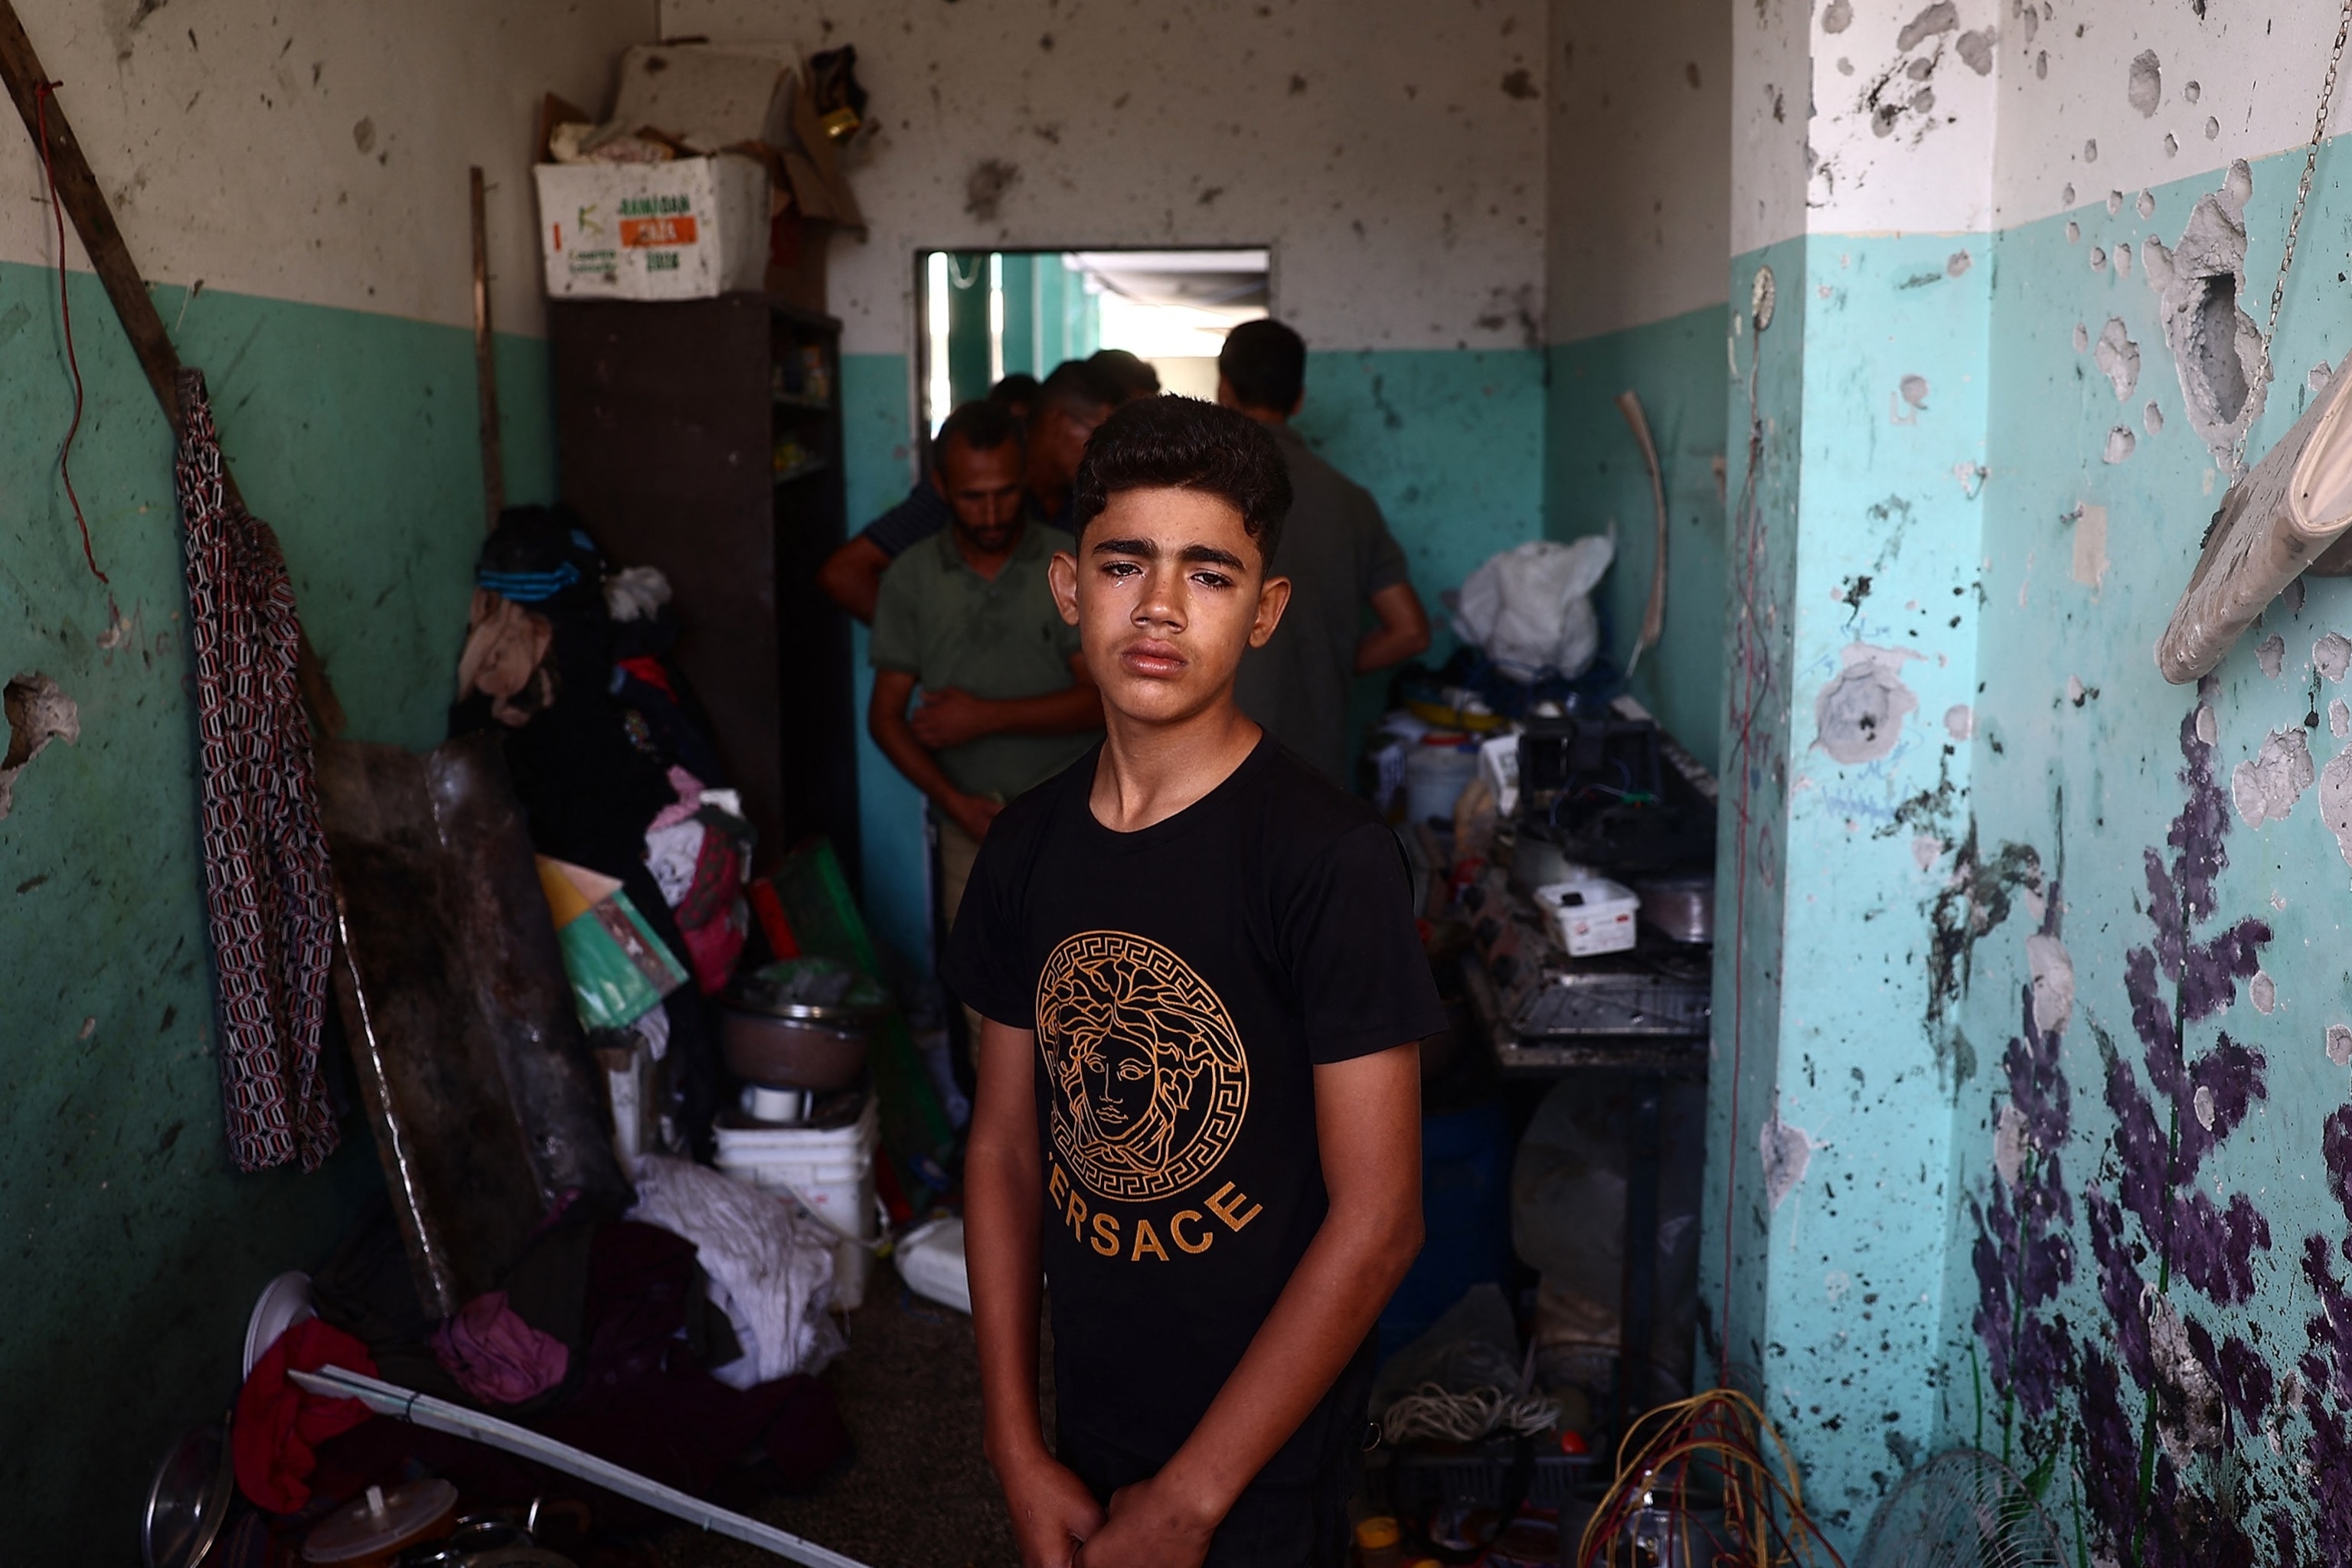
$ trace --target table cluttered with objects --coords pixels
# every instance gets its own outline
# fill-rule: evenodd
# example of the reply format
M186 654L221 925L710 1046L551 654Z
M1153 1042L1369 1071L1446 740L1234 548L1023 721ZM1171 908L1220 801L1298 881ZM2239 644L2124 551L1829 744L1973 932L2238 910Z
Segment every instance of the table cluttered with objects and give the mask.
M1390 1444L1375 1466L1380 1499L1430 1532L1444 1519L1527 1519L1521 1505L1558 1511L1562 1527L1637 1415L1690 1392L1712 969L1716 788L1711 773L1632 698L1511 721L1420 703L1391 716L1371 750L1421 890L1430 952L1452 1011L1454 1038L1435 1043L1432 1108L1443 1111L1447 1082L1484 1071L1507 1153L1510 1260L1497 1286L1463 1297L1437 1325L1393 1357L1381 1386ZM1443 1187L1457 1185L1440 1113L1424 1123L1432 1247L1445 1247ZM1464 1356L1482 1363L1495 1407L1471 1411L1459 1392Z

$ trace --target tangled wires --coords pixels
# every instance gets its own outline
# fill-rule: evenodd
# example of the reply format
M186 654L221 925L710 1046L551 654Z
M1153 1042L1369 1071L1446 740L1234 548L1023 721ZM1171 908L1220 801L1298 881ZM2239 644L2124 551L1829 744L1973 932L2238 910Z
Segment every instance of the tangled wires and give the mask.
M1652 1510L1664 1513L1664 1530L1678 1537L1658 1559L1725 1568L1845 1567L1804 1510L1798 1473L1788 1449L1754 1402L1734 1390L1717 1388L1647 1413L1627 1433L1615 1481L1585 1529L1574 1562L1578 1568L1612 1568L1638 1560L1637 1540L1656 1521L1642 1517ZM1720 1503L1720 1532L1702 1522L1699 1509L1711 1512Z
M1469 1444L1500 1432L1531 1436L1550 1430L1560 1423L1561 1411L1558 1402L1528 1393L1507 1393L1493 1385L1453 1394L1435 1382L1424 1382L1391 1404L1381 1418L1383 1438L1392 1446L1417 1438L1433 1438Z

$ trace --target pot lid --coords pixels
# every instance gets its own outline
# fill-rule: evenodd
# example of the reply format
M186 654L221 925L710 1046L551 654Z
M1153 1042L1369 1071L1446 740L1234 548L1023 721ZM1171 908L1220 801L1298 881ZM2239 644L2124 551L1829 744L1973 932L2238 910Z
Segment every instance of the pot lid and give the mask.
M456 1506L459 1493L446 1479L426 1479L387 1489L371 1486L363 1496L321 1521L304 1540L302 1560L313 1563L350 1563L385 1555L422 1537Z
M142 1523L142 1549L146 1568L195 1568L215 1542L228 1512L234 1474L225 1428L215 1424L186 1434L162 1462L151 1486Z

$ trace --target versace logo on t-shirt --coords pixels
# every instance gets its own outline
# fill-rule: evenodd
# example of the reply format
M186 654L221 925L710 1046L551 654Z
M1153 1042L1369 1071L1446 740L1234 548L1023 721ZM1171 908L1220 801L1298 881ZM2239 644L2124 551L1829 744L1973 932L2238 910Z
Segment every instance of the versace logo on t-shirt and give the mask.
M1202 1184L1233 1147L1247 1113L1250 1086L1248 1059L1229 1012L1216 993L1174 952L1160 943L1128 933L1093 930L1066 938L1053 950L1043 968L1036 994L1037 1038L1047 1079L1051 1143L1057 1159L1047 1181L1056 1216L1103 1256L1169 1258L1163 1230L1184 1254L1205 1251L1213 1237L1199 1208L1136 1212L1100 1205L1163 1205ZM1256 1215L1229 1183L1199 1203L1236 1231ZM1097 1198L1092 1212L1080 1186Z

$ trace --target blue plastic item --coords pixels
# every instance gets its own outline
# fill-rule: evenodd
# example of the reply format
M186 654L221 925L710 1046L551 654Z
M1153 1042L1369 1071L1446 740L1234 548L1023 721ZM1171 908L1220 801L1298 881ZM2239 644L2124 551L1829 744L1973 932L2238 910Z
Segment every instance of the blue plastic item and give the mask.
M1383 1360L1423 1332L1472 1286L1486 1282L1507 1283L1510 1261L1509 1212L1511 1153L1507 1118L1503 1104L1496 1102L1460 1111L1425 1115L1423 1120L1423 1198L1425 1235L1423 1250L1378 1321L1379 1352Z

